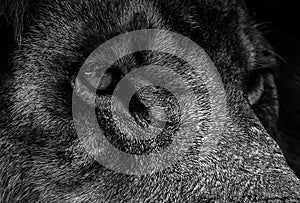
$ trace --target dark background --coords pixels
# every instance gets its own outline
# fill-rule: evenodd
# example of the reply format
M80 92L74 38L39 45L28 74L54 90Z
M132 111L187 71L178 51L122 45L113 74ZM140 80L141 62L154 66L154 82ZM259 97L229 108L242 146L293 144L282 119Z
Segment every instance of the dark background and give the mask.
M13 39L12 25L8 26L6 22L8 21L2 16L0 16L0 81L1 79L2 81L2 76L9 71L11 67L9 67L9 57L10 57L8 53L11 49L12 51L14 45L11 44L14 38ZM1 85L1 81L0 82Z

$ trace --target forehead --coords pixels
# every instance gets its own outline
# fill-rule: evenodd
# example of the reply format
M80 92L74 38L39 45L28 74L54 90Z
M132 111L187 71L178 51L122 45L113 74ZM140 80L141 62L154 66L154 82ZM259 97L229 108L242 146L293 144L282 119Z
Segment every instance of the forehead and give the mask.
M113 1L104 0L100 1L41 1L36 3L33 24L33 36L37 34L40 41L42 35L44 40L37 43L43 43L43 47L55 44L51 49L61 49L60 52L65 53L66 50L72 50L73 55L81 55L84 60L89 54L104 42L123 33L143 29L156 29L169 30L177 33L189 38L199 45L206 51L218 68L221 74L226 78L234 78L234 74L243 73L247 69L251 68L251 64L255 63L255 48L249 36L251 25L249 24L242 4L233 1L214 1L210 0L188 1L158 1L154 0L146 1L141 0L119 1ZM30 40L34 40L31 36Z
M185 30L186 33L193 30L198 32L197 28L202 27L201 32L211 32L212 29L217 30L223 29L223 31L233 29L237 29L238 26L245 23L244 14L241 4L238 4L234 1L207 1L202 0L196 1L183 1L176 0L170 1L158 0L136 0L122 1L118 0L86 1L42 1L35 3L36 12L33 13L45 22L50 21L56 21L64 26L68 21L68 24L77 23L87 24L96 28L100 28L104 31L116 31L121 29L157 28L162 27L173 29L179 31Z

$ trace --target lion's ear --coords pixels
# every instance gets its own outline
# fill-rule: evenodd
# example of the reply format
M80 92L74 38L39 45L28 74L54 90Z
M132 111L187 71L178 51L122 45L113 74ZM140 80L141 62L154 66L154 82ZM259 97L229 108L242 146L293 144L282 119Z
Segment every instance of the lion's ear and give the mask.
M13 29L13 33L15 40L19 43L21 43L21 36L24 28L24 24L28 19L30 7L30 0L0 0L0 16L6 25L4 26L6 27L10 27Z

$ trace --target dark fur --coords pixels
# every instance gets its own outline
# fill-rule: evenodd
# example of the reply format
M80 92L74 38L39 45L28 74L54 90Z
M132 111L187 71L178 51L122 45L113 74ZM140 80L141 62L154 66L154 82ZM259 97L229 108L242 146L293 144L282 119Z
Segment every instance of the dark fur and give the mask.
M2 82L0 103L1 107L0 168L0 202L208 202L212 201L231 202L300 199L300 182L288 167L278 147L267 131L276 139L277 105L276 89L269 72L262 72L265 82L265 92L261 99L251 108L247 100L246 84L249 72L275 66L275 62L268 45L247 15L244 4L234 0L145 1L141 0L133 1L42 1L1 1L1 13L13 27L16 43L9 66L13 67L10 74ZM217 67L225 86L229 111L226 117L226 128L214 152L204 160L198 160L196 155L203 156L200 148L194 150L195 155L186 156L186 160L170 169L160 173L139 177L120 174L104 168L84 151L74 131L71 108L72 91L71 80L89 54L103 42L117 35L128 31L146 28L155 28L168 29L185 35L203 47ZM255 155L249 156L255 151Z
M280 109L279 114L279 131L277 140L292 168L296 173L299 178L300 176L300 153L299 149L300 141L300 124L299 126L300 118L300 64L299 56L300 38L300 33L296 26L300 17L295 2L286 3L285 1L279 0L270 1L266 0L248 0L247 3L255 18L264 23L261 29L265 32L265 35L275 49L277 55L280 55L281 63L275 74L275 81L278 88ZM278 16L279 11L281 13L286 13L286 15ZM266 32L266 30L271 30L272 32Z

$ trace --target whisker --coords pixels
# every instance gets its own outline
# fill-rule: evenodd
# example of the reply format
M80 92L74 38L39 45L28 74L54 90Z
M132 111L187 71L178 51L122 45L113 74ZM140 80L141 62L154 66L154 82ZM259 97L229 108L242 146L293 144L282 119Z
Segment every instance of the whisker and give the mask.
M264 51L266 51L277 58L278 59L285 63L288 63L285 59L274 51L275 50L269 49L264 49Z

